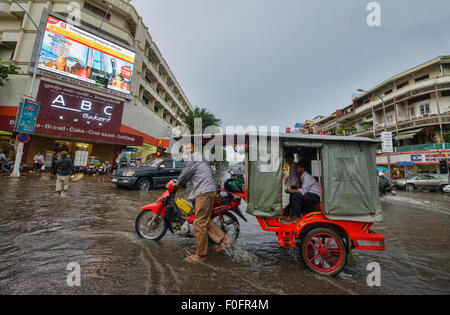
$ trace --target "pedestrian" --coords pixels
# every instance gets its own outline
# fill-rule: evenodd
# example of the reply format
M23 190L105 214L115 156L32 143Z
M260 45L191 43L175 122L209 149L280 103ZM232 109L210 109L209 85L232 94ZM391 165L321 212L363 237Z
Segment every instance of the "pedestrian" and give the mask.
M73 164L70 158L68 158L68 153L64 151L62 153L61 151L60 159L56 162L57 176L56 187L56 191L58 195L63 197L66 196L67 192L69 188L69 179L72 172L73 166Z
M39 151L34 157L34 173L35 175L39 175L42 167L44 164L44 157Z
M216 243L220 243L217 252L219 253L232 245L232 241L214 222L211 217L214 203L218 188L215 182L212 169L209 163L205 160L203 156L191 143L184 147L185 153L189 156L189 160L179 177L177 182L177 186L182 186L189 181L192 189L190 194L189 199L195 199L195 207L194 234L197 247L196 254L186 258L185 261L191 263L196 263L207 260L208 248L208 236Z
M1 172L4 168L6 164L6 156L2 149L0 149L0 170Z

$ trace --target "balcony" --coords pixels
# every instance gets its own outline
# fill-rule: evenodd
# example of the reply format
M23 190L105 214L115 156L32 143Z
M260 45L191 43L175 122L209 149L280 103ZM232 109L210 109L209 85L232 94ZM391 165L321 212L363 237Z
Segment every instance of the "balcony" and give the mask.
M395 152L409 152L422 151L441 150L450 149L450 144L422 144L420 145L413 145L409 146L397 147L395 148Z
M414 84L409 85L399 90L397 90L385 97L384 99L386 107L394 103L394 99L398 102L408 99L408 98L417 96L420 94L429 93L435 90L435 83L437 86L438 90L450 88L450 76L443 76L445 77L433 78L429 79L418 82ZM354 111L359 114L367 111L372 108L377 108L383 105L379 98L375 98L374 100L359 107Z

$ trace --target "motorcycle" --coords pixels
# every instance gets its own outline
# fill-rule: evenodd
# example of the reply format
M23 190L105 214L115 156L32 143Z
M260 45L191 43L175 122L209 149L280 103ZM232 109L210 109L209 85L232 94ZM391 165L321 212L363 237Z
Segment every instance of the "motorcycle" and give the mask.
M386 188L385 188L383 192L380 192L380 197L383 197L387 195L390 196L396 196L397 194L397 193L396 189L394 185L392 185L390 186Z
M156 202L142 207L140 212L136 219L135 226L137 234L144 239L154 241L158 241L162 239L168 230L173 234L177 233L180 237L194 237L193 225L196 216L192 207L189 212L181 210L176 201L176 180L171 180L166 186L167 190L160 196ZM241 198L230 193L225 192L225 196L220 193L216 199L212 212L212 218L217 225L234 241L239 237L240 225L236 215L247 222L247 220L240 211Z

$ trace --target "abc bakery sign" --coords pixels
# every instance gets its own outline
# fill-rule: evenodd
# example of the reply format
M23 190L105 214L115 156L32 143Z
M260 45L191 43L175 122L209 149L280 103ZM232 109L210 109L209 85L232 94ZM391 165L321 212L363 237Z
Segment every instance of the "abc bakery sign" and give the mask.
M132 135L124 134L120 132L124 103L123 101L103 96L45 81L41 81L38 94L38 99L41 103L41 108L37 122L36 129L37 134L62 136L64 137L83 138L119 144L136 145L142 142L142 138Z

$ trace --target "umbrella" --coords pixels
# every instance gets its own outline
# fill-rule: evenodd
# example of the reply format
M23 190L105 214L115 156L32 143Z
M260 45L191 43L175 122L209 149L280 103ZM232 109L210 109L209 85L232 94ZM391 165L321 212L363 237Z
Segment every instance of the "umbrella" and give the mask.
M377 170L378 172L382 171L380 172L385 172L389 170L385 167L381 166L377 166Z

